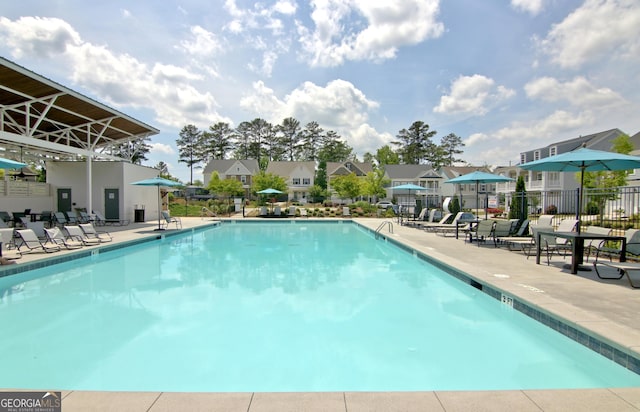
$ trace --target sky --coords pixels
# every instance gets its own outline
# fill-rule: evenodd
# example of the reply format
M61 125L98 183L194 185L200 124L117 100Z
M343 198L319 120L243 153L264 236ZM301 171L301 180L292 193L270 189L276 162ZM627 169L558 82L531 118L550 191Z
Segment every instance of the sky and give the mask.
M579 136L617 128L632 136L640 130L640 0L295 0L247 1L241 0L123 1L19 0L0 4L0 55L24 67L159 129L160 133L151 138L147 167L166 162L172 175L188 183L191 174L185 163L180 163L176 141L183 126L192 124L203 130L220 121L235 125L260 117L276 125L289 116L305 124L316 120L325 131L337 131L355 151L359 159L396 139L397 133L419 119L435 132L434 143L452 132L463 138L463 160L472 165L506 166L519 163L519 153ZM202 179L201 170L194 170L194 179Z

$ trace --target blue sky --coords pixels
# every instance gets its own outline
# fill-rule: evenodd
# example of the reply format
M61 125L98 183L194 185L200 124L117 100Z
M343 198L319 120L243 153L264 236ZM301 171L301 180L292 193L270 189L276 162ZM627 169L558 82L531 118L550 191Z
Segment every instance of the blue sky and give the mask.
M153 166L164 160L173 175L188 182L189 169L179 161L175 141L182 126L192 123L202 129L221 120L236 126L243 121L261 117L275 124L292 115L304 124L317 120L325 130L336 130L360 156L394 140L398 131L421 119L437 132L435 142L453 132L465 141L463 159L471 165L505 165L518 163L519 153L557 141L614 128L632 135L640 131L640 3L636 0L374 0L172 1L22 1L4 2L0 7L0 55L162 130L151 139L152 150L145 165Z

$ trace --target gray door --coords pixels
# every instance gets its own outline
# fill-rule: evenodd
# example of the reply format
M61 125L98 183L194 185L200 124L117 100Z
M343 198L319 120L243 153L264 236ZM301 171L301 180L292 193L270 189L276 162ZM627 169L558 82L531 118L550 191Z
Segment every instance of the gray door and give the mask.
M105 210L105 219L120 219L119 212L119 189L105 189L105 198L104 202Z
M58 188L57 191L57 211L64 212L71 211L72 202L71 197L71 189L67 188L68 189L62 189Z

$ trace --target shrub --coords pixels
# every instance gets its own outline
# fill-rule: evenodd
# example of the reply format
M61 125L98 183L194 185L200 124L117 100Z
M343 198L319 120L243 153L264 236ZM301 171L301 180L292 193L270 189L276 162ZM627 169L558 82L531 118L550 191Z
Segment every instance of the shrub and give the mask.
M556 215L558 212L558 210L556 206L554 205L550 205L545 208L545 214L550 215Z
M592 215L596 215L599 214L599 208L597 203L592 201L593 202L589 202L586 207L586 214Z

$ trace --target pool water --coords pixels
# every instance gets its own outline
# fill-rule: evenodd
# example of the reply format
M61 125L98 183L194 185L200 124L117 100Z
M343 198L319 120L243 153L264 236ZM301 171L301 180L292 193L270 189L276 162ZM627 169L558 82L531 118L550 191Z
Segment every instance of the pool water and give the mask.
M584 388L640 386L639 376L506 306L422 260L351 223L296 223L223 224L219 227L105 253L0 279L0 322L4 332L0 344L0 387L119 391L386 391Z

